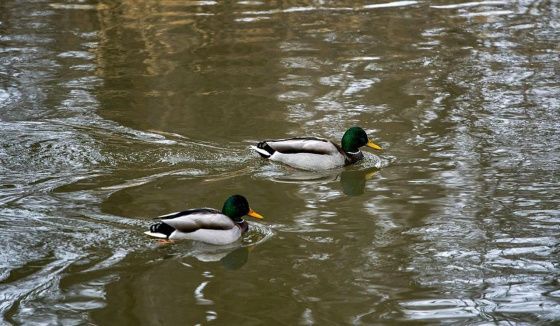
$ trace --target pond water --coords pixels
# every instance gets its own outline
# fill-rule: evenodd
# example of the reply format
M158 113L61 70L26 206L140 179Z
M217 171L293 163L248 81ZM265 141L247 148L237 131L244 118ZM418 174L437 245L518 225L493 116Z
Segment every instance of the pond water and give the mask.
M242 325L437 324L539 324L560 322L560 6L557 0L481 1L190 1L158 0L87 1L3 0L0 4L0 308L2 324L49 324L188 325L199 324ZM254 223L241 243L218 248L190 242L161 244L143 235L155 216L187 208L206 206L220 208L225 198L234 193L244 194L265 219ZM318 135L338 142L347 127L361 125L384 152L365 151L365 160L351 167L319 173L301 172L262 160L248 146L263 139Z

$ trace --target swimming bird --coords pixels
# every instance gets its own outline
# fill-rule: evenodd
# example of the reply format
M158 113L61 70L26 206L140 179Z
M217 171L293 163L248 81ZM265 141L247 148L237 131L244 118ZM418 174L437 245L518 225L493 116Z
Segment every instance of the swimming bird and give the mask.
M255 146L251 146L261 157L280 162L299 169L308 170L320 170L331 169L355 163L365 157L359 148L365 146L378 150L383 148L369 140L366 133L361 127L351 127L345 133L342 138L340 146L326 139L311 137L294 138L274 140L268 140L260 142Z
M150 230L144 233L155 238L174 240L190 239L216 245L223 245L231 243L239 239L249 228L248 224L242 217L246 215L259 219L263 219L263 216L251 209L246 198L240 195L233 195L226 200L221 211L211 208L197 208L169 214L157 217L162 220L150 226Z

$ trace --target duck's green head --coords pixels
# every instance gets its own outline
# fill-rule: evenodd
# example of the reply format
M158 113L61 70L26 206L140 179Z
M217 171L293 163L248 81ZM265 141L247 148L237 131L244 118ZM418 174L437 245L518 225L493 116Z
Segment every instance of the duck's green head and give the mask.
M233 195L226 200L222 209L222 213L229 217L234 221L238 222L241 221L243 216L248 215L255 218L262 219L263 216L251 209L246 198L240 195Z
M342 148L345 152L350 153L354 153L358 152L360 147L365 146L378 150L383 149L378 145L369 140L366 133L362 128L358 127L350 127L345 133L342 138L341 143Z

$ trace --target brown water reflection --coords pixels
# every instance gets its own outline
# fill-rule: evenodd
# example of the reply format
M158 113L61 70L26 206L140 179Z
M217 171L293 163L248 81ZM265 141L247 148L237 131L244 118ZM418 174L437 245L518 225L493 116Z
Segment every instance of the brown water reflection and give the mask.
M0 285L2 318L4 323L101 324L272 324L513 323L544 324L559 322L559 143L559 7L557 1L385 1L176 1L62 2L9 0L0 3L0 229ZM241 243L223 249L192 243L160 245L141 234L154 216L189 207L220 207L225 197L241 192L266 219L254 224ZM367 152L365 161L345 169L311 174L262 161L247 148L257 140L309 134L337 140L350 125L362 125L386 150L379 157Z

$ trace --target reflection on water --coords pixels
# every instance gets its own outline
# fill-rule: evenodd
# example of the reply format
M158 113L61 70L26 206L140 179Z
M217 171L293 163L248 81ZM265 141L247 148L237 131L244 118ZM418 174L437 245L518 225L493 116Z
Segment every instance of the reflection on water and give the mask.
M359 171L343 171L340 176L340 181L344 194L351 196L355 196L363 194L365 189L366 181L371 179L374 175L376 173L376 169L369 169L371 170Z
M240 268L247 263L249 257L249 253L250 247L241 247L231 252L224 257L219 260L225 268L232 270L236 270Z
M560 83L558 77L559 11L557 1L233 1L56 2L7 0L0 3L0 251L0 310L3 323L74 324L194 324L211 322L225 324L364 324L410 322L477 324L490 323L556 323L560 318L558 271L559 226L558 193ZM242 194L267 218L254 224L242 243L230 248L208 248L192 242L160 246L142 234L153 216L190 207L218 207L232 193ZM365 160L350 168L310 174L263 162L247 148L258 139L312 134L340 140L340 131L353 125L363 125L387 150L378 157L366 152Z
M280 171L267 171L267 174L272 177L273 182L301 184L326 184L334 182L339 182L344 194L350 196L355 196L363 194L365 190L367 181L371 179L379 169L378 167L372 167L360 170L354 169L340 169L316 172L311 172L292 169L288 168Z
M160 246L175 246L179 248L172 248L176 251L181 251L175 254L182 261L181 264L188 267L193 267L187 262L191 256L202 262L220 262L226 269L237 270L247 263L250 251L254 250L255 246L254 245L248 246L236 244L225 246L216 246L203 243L194 242L192 243L175 242L171 243L158 244Z

